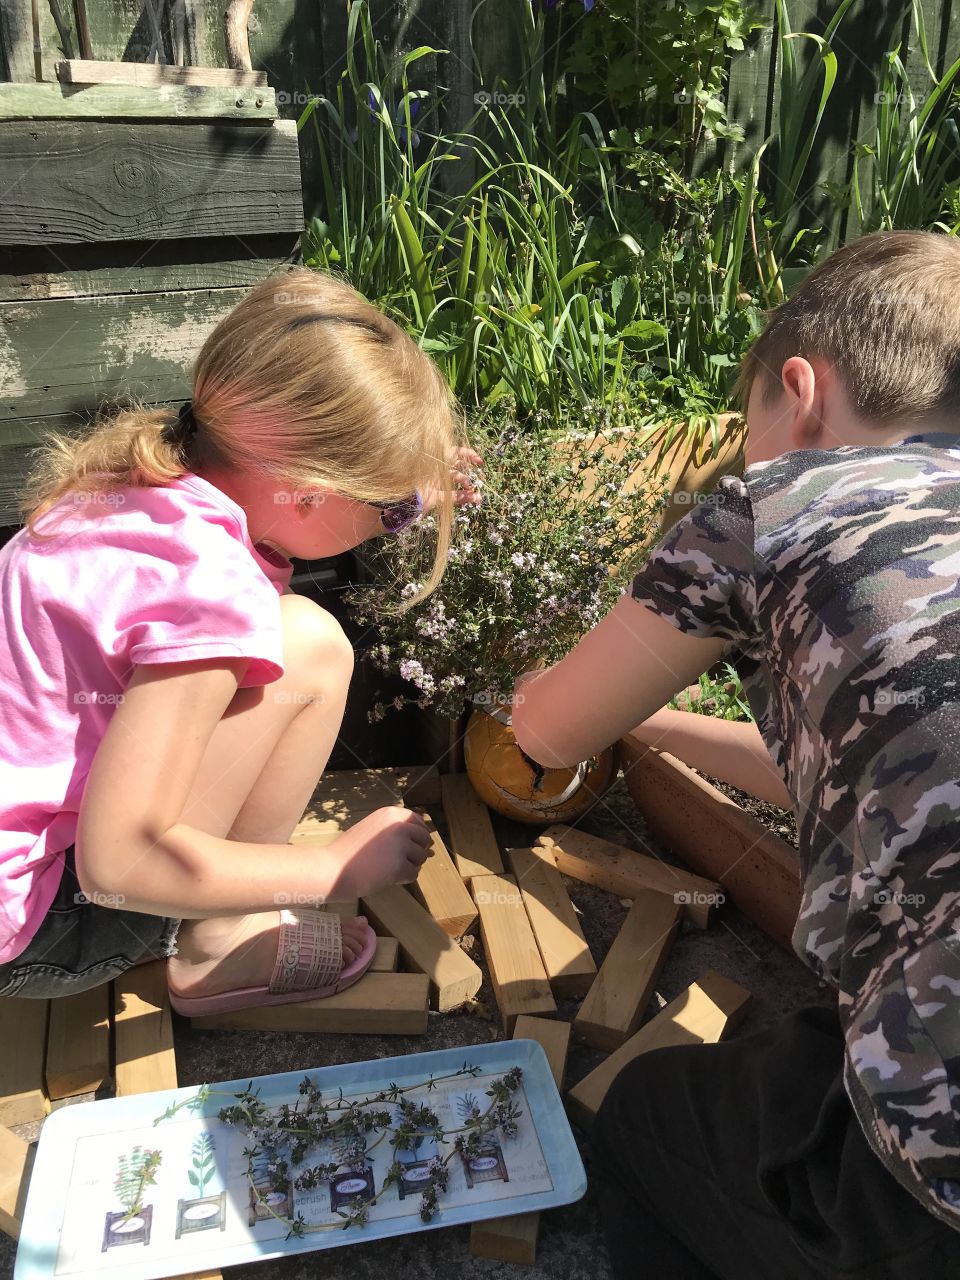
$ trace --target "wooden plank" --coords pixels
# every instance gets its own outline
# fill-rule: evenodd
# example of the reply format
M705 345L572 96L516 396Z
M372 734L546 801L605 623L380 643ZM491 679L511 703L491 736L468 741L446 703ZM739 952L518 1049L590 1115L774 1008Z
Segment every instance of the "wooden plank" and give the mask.
M52 1099L59 1099L97 1090L111 1075L110 1052L110 1013L111 1005L109 984L105 983L77 994L51 1000L45 1074L48 1096Z
M44 1062L46 1047L49 1001L44 999L0 998L0 1042L4 1047L0 1060L0 1125L15 1125L40 1119L50 1110L44 1087Z
M53 248L49 246L0 247L0 301L28 302L59 298L121 294L129 302L131 295L195 289L251 288L267 277L293 269L297 248L297 234L288 232L282 234L246 237L234 250L238 256L226 257L224 241L219 237L173 241L85 244Z
M450 835L450 848L460 875L465 881L477 876L503 873L504 867L487 808L477 795L467 774L442 774L440 778L442 803Z
M21 1225L36 1148L4 1127L0 1127L0 1230L15 1240L19 1239Z
M679 927L681 907L663 893L642 890L635 899L619 932L602 964L601 970L574 1019L574 1032L584 1041L606 1052L612 1052L637 1031Z
M204 1030L240 1030L392 1035L410 1035L426 1033L428 1020L429 979L425 974L368 972L360 981L337 995L318 1000L260 1007L192 1019L192 1027Z
M100 84L81 87L42 82L38 83L0 83L0 119L170 119L222 118L262 123L277 118L276 92L270 87L252 95L238 96L236 89L228 87L208 87L167 84L147 88L116 84Z
M482 984L482 972L404 887L396 885L363 897L362 902L365 913L377 931L396 938L405 963L429 977L436 1008L443 1013L474 997Z
M429 813L421 811L431 835L431 854L422 865L418 878L410 887L410 891L446 933L455 938L461 937L473 927L477 919L476 906Z
M717 884L654 858L580 830L558 823L548 829L538 838L537 845L547 850L558 869L563 873L623 897L634 897L643 889L664 893L682 905L685 917L702 929L708 926L711 909L723 897Z
M152 87L171 85L210 87L228 87L244 90L266 90L268 85L266 72L234 70L227 68L184 66L125 61L100 61L93 59L63 59L54 64L57 76L61 84L89 85L104 84Z
M556 1013L556 1005L516 880L507 876L474 876L471 887L478 907L484 949L496 998L508 1034L512 1034L516 1018L521 1014Z
M530 1265L535 1264L540 1215L537 1211L474 1223L471 1228L470 1251L474 1256L520 1264ZM558 1089L562 1090L571 1033L570 1025L563 1021L520 1015L515 1023L513 1039L535 1039L543 1046Z
M168 997L165 960L159 959L133 968L113 980L115 1039L115 1088L118 1097L176 1087L176 1063L171 1012Z
M128 240L181 239L188 236L266 234L303 230L303 218L296 122L279 119L259 130L231 121L194 122L188 129L176 123L130 123L118 121L0 121L0 168L4 173L5 195L0 207L0 244L19 245ZM118 341L118 358L125 345Z
M310 845L311 849L325 849L341 836L348 827L352 827L354 823L336 818L315 818L305 813L291 835L291 845ZM360 817L367 817L364 813Z
M597 974L596 966L560 874L553 863L539 851L526 847L507 849L507 856L521 892L548 979L555 995L562 997L582 996L590 989Z
M710 970L688 987L586 1077L566 1093L567 1107L573 1119L583 1128L588 1130L611 1084L624 1066L643 1053L664 1046L718 1042L744 1021L752 997L744 988Z
M22 439L25 431L16 429L19 418L96 408L102 401L134 393L151 403L169 401L179 389L189 389L189 368L206 336L247 295L248 289L197 289L138 296L113 295L97 298L70 298L0 304L0 422L3 426L4 452L12 441ZM30 431L23 443L30 444Z

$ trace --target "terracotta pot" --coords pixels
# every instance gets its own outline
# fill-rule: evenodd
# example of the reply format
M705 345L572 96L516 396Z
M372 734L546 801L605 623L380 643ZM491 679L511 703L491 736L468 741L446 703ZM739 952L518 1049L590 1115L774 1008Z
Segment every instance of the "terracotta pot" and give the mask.
M720 883L736 906L785 948L792 951L791 936L799 911L801 895L800 865L797 851L678 759L627 736L619 742L620 760L630 794L655 839L673 852L695 872Z

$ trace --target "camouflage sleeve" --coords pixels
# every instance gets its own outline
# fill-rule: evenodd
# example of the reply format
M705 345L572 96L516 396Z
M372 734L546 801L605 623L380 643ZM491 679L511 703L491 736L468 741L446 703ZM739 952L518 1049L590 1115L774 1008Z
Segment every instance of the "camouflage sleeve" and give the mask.
M720 638L735 640L754 637L757 632L754 533L753 510L748 490L741 478L730 476L722 478L712 494L698 496L693 507L652 551L648 560L632 580L631 596L646 603L678 629L699 638Z

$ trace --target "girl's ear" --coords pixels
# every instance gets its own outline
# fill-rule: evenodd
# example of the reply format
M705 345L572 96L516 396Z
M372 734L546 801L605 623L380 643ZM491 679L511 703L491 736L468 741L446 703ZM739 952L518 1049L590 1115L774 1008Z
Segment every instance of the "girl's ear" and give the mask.
M298 490L295 500L295 507L301 518L306 518L315 507L323 504L328 494L323 488L305 492Z

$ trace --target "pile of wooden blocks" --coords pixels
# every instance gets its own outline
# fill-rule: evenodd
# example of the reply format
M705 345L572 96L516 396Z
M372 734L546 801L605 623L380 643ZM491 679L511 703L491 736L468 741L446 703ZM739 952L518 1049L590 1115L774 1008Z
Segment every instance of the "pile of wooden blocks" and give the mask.
M482 971L457 942L478 923L489 973L506 1034L540 1041L561 1092L571 1034L610 1056L565 1094L571 1117L587 1130L618 1070L638 1055L663 1045L717 1042L743 1020L750 993L715 972L704 975L641 1027L641 1021L683 918L705 928L720 887L709 881L569 826L551 826L532 846L509 849L505 868L489 815L465 774L441 775L433 768L342 771L325 777L291 842L321 848L374 809L403 803L419 810L431 828L432 850L416 882L327 907L344 915L365 914L378 934L378 951L370 972L335 997L194 1018L193 1027L207 1029L411 1035L426 1032L429 1008L446 1013L474 1000L482 984ZM7 1056L0 1072L0 1124L15 1124L40 1117L54 1099L89 1091L113 1077L118 1094L176 1087L172 1029L163 961L135 969L111 985L72 998L50 1001L0 1000L0 1019L16 1019L16 1057ZM563 880L564 874L631 900L629 913L598 972ZM479 1256L529 1264L535 1260L538 1214L527 1214L474 1224L470 1249ZM29 1150L18 1137L3 1133L0 1227L15 1232ZM572 1024L559 1019L557 999L583 998ZM441 809L449 836L449 849L433 821Z

